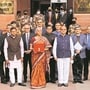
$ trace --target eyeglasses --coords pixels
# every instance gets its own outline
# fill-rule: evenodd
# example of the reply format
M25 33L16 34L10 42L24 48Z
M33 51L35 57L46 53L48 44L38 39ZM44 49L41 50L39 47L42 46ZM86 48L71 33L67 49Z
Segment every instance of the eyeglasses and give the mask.
M68 30L66 29L59 29L62 30Z
M36 22L39 23L43 23L41 22Z
M26 29L31 29L29 28L23 28Z

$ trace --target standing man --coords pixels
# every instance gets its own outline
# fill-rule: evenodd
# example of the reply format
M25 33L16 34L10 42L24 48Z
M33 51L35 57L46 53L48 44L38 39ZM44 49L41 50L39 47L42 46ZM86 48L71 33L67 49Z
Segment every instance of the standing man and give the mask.
M13 28L10 29L10 36L9 36L5 38L4 47L4 53L6 62L9 68L9 69L10 83L11 81L10 87L13 87L15 84L15 79L14 70L16 67L17 71L17 79L18 85L22 86L26 86L22 83L22 65L24 53L23 42L20 36L17 35L17 29L13 27Z
M52 33L56 36L58 36L60 33L60 29L61 25L58 21L55 25L55 29Z
M55 76L55 71L56 61L54 59L52 52L52 47L48 50L50 50L51 56L50 61L49 59L50 70L50 74L49 78L50 76L50 81L51 83L55 83L55 79L56 81ZM44 35L48 40L53 47L53 41L54 43L55 36L52 32L53 28L52 30L52 26L48 25L46 29L46 33ZM48 81L46 77L47 83Z
M30 77L31 77L32 66L31 63L31 56L29 48L30 48L30 44L29 46L31 38L35 35L33 34L35 33L31 32L30 25L31 24L27 23L25 24L24 24L23 28L25 32L22 36L22 37L24 44L24 55L23 68L24 82L27 82L27 71L28 63L29 63Z
M46 26L49 25L53 25L54 21L54 14L52 8L53 7L48 7L48 9L45 15Z
M69 27L72 23L73 15L73 9L71 7L67 12L67 22L66 20L67 31L68 31ZM67 33L68 33L68 32L67 32Z
M57 36L54 41L53 48L53 53L54 57L57 62L58 76L58 87L64 86L67 87L68 85L69 76L69 72L70 60L74 59L73 58L74 51L73 44L71 37L68 35L66 35L67 30L65 26L63 25L60 30L60 35Z
M66 13L64 8L60 10L60 17L59 22L65 24L66 26L67 14L68 13Z
M0 31L0 71L1 83L7 84L6 83L6 81L4 71L4 65L3 67L5 59L4 56L3 49L4 39L3 32Z
M59 22L60 17L58 9L56 8L54 12L54 19L53 17L54 21L53 26L54 29L52 30L55 30L55 25L58 21Z
M25 10L24 9L23 14L20 19L21 28L25 23L29 23L30 25L30 17L28 11L29 10Z
M87 36L86 34L87 38L87 42L86 53L86 59L84 63L84 79L82 80L86 81L84 80L88 80L89 68L90 56L90 26L88 26L87 29Z
M42 35L46 33L46 28L43 24L43 20L42 19L38 19L36 22L36 27L34 31L35 32L37 27L38 28L41 30L42 30Z
M82 28L78 27L76 28L75 29L75 33L76 34L72 35L73 42L74 44L74 48L75 58L74 62L72 66L73 72L73 83L81 83L82 84L83 83L82 78L83 66L84 66L84 68L86 67L82 64L84 64L85 61L86 63L86 51L85 53L87 41L86 40L86 36L83 34L81 34L81 29Z

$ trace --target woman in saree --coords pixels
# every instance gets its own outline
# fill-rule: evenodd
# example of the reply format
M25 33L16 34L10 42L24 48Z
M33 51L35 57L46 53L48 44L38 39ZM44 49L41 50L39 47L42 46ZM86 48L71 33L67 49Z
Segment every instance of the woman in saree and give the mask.
M51 46L48 40L43 36L42 35L42 30L39 28L37 28L36 31L36 36L33 37L30 44L30 48L32 55L32 66L31 81L31 86L30 84L31 88L42 88L46 86L46 77L45 79L46 67L48 63L49 65L49 55L50 57L49 49Z

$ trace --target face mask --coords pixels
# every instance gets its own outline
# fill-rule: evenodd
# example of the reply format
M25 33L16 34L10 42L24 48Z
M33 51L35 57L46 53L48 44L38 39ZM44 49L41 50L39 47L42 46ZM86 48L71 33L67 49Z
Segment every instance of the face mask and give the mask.
M27 13L24 13L24 15L27 15Z
M40 14L40 11L38 11L37 14Z
M51 10L47 10L50 12L51 12Z
M72 24L75 24L76 22L77 21L72 21Z
M64 15L65 12L63 11L61 11L61 15Z
M70 9L69 11L71 14L72 10L72 9Z
M58 11L55 11L55 13L58 13Z

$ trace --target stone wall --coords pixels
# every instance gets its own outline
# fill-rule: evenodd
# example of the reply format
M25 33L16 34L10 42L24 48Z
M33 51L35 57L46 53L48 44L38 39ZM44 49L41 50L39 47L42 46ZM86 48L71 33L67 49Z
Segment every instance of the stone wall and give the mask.
M0 30L2 30L6 29L6 25L12 21L12 20L16 20L15 19L17 8L17 0L13 0L14 2L14 13L12 14L0 14Z

